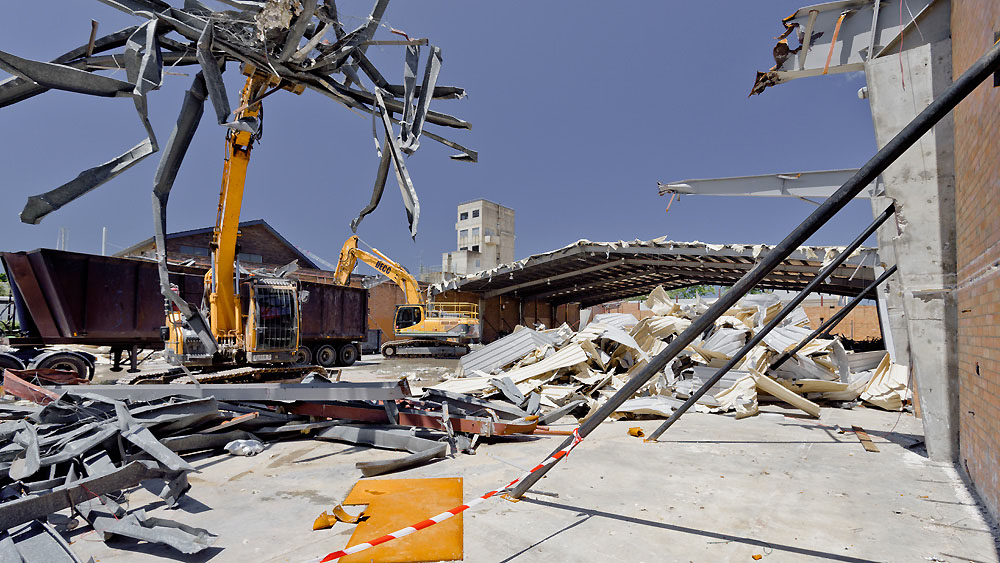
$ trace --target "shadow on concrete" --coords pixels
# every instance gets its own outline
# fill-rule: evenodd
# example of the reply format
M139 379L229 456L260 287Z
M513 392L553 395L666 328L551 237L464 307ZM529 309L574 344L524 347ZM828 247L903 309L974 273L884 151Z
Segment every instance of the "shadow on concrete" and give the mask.
M539 545L561 533L577 526L585 522L593 516L589 515L570 524L542 539L514 554L500 561L499 563L508 563L523 554L530 551Z
M190 563L204 563L213 559L225 550L220 547L210 547L194 554L185 554L164 545L145 542L127 538L116 537L104 543L116 550L126 551L138 554L151 555L162 559Z
M693 528L649 520L598 510L565 504L523 497L522 502L585 514L590 516L613 519L631 524L652 527L674 532L691 534L723 541L739 543L777 551L835 561L851 563L876 563L872 560L859 558L846 555L769 542L752 538ZM582 520L572 525L579 524Z
M819 444L834 445L855 443L855 441L841 440L807 440L787 441L765 440L666 440L658 439L655 443L680 443L703 444Z

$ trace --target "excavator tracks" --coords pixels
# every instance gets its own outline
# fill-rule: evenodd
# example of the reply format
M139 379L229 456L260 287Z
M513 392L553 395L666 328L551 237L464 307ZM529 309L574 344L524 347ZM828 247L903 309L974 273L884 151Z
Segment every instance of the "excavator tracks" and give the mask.
M433 339L412 339L392 341L384 344L380 350L385 358L421 358L456 359L468 353L470 349L468 345Z

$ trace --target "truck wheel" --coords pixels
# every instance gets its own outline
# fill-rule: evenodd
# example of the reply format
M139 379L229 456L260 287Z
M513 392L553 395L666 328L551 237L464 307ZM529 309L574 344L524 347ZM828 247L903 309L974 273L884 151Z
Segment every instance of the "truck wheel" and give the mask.
M85 361L76 355L65 353L59 353L48 357L42 360L36 367L40 369L53 369L76 372L78 377L85 380L89 379L89 370Z
M351 366L358 360L359 356L358 348L352 343L350 344L346 344L341 347L339 353L339 364L342 366Z
M384 346L381 351L383 356L387 358L393 357L394 356L396 351L394 346Z
M15 357L11 355L4 353L0 353L0 370L6 369L21 370L25 369L23 364Z
M312 351L306 346L301 346L295 351L294 358L294 363L297 365L307 365L311 364L312 360Z
M315 357L316 362L323 367L332 367L336 364L338 356L337 351L332 345L322 345L316 350Z

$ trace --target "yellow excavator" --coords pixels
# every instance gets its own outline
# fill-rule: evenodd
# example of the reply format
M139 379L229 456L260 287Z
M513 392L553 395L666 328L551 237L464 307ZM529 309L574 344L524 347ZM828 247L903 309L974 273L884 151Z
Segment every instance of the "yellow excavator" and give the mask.
M258 127L255 132L230 128L226 138L226 152L217 217L211 245L211 268L205 275L204 301L211 332L218 346L217 353L209 354L199 338L185 323L180 311L171 306L167 311L165 354L170 363L192 366L209 365L215 363L259 364L290 363L295 361L299 338L299 304L297 282L278 273L252 272L242 278L239 262L238 228L248 163L253 144L260 136ZM261 122L263 108L260 101L268 88L283 88L298 94L305 89L300 85L283 84L279 78L245 63L242 70L247 79L241 93L240 106L235 113L235 123Z
M396 306L393 327L396 336L402 338L383 343L380 350L384 357L457 357L469 352L469 343L479 339L480 331L478 304L468 303L425 303L416 279L400 265L372 247L371 252L358 248L359 237L352 236L343 244L335 275L336 283L346 285L359 259L386 276L400 287L405 295L406 303Z

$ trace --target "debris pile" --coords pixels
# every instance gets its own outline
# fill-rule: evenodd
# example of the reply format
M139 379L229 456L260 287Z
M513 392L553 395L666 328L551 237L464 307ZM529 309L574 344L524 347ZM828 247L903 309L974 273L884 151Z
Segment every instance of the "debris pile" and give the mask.
M566 325L549 331L520 327L511 334L463 357L453 377L428 389L427 393L461 393L509 401L546 424L570 412L582 420L616 391L708 307L700 301L686 307L673 302L662 287L657 287L645 302L653 314L638 321L633 315L599 316L576 333ZM901 410L908 399L907 366L893 365L885 351L848 353L837 338L815 338L778 366L776 361L811 333L805 312L799 306L697 402L695 408L702 412L734 412L737 419L757 414L759 401L778 399L818 418L821 410L816 401L849 407L862 402L889 410ZM615 412L614 418L667 417L690 397L784 308L777 295L756 294L748 296L716 321L714 327L692 343Z
M360 383L334 382L314 373L295 383L230 383L38 386L18 374L48 385L55 374L5 370L2 390L21 401L0 403L0 436L5 444L0 451L0 561L76 561L58 533L87 523L107 539L115 536L165 544L184 554L196 553L212 545L214 534L173 521L147 516L142 507L129 507L127 491L140 486L160 497L167 506L175 506L189 489L188 474L197 470L182 455L226 451L233 455L256 455L269 441L307 437L407 452L403 457L355 464L366 477L413 467L458 451L472 451L481 437L534 432L538 423L513 406L431 390L420 400L411 397L407 381Z

